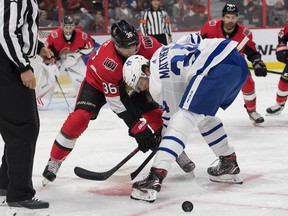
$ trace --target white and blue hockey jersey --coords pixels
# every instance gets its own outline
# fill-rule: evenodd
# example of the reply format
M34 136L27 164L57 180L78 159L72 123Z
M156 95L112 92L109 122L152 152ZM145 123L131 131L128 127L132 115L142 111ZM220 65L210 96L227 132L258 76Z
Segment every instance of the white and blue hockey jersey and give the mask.
M237 47L238 42L221 39L206 39L202 40L198 34L190 34L179 39L176 43L159 48L154 54L150 61L150 67L151 71L149 85L149 91L156 102L163 106L164 112L163 114L164 126L167 125L170 118L179 108L180 103L183 109L189 110L189 106L193 97L193 95L202 79L207 75L211 68L212 68L218 64L230 54ZM192 78L196 80L193 81L193 86L188 86L190 81Z

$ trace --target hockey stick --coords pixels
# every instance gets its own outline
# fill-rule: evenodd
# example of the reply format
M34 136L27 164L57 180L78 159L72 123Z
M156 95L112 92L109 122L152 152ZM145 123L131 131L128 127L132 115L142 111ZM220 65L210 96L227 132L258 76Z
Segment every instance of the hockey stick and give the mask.
M74 172L78 177L86 179L91 180L105 181L107 179L111 176L120 168L129 160L139 151L139 149L138 147L135 149L127 156L115 166L111 169L107 171L103 172L94 172L80 167L76 167L74 168Z
M283 73L278 71L267 70L268 73L280 75ZM249 67L249 69L254 70L254 68L253 67Z
M70 106L68 102L64 92L56 75L55 74L55 78L58 85L63 96L68 107L67 106L68 110L68 111L70 115L71 110Z
M131 181L137 177L138 175L143 169L150 161L156 153L158 149L156 149L149 154L149 155L135 171L127 175L118 176L116 175L112 175L108 180L108 181L115 182L127 182Z

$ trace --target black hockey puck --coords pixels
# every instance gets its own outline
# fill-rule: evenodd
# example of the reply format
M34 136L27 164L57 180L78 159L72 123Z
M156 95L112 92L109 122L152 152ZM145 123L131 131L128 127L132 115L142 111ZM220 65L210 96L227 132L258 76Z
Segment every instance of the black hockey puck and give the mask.
M191 212L192 211L194 206L193 205L190 201L186 201L182 203L182 208L184 212Z

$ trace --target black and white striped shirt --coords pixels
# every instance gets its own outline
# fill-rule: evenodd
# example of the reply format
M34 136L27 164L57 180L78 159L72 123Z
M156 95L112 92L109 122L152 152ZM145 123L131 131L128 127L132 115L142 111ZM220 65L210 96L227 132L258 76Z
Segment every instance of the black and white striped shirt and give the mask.
M13 61L18 68L19 72L23 72L31 68L29 61L29 58L34 57L36 54L38 46L38 5L37 0L0 0L0 43L7 56Z
M144 35L156 35L165 34L169 36L171 36L171 25L169 16L167 12L163 10L159 9L157 10L149 9L145 11L144 11L143 15L140 21L140 25L141 33Z

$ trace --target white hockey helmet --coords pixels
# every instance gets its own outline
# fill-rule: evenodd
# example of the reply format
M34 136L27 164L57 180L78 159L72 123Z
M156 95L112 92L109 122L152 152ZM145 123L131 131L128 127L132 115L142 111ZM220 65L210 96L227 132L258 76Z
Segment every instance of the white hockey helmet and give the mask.
M139 80L140 77L149 77L145 74L144 69L143 65L144 66L149 66L149 61L144 57L140 55L133 55L128 58L124 64L123 69L123 78L126 84L130 87L137 92L140 92L140 89L136 87Z

